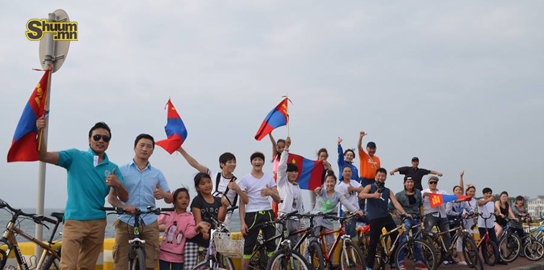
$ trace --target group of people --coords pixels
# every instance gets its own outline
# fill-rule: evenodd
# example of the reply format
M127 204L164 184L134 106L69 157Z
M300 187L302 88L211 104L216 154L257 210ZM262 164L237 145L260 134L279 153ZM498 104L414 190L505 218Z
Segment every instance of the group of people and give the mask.
M134 216L130 213L156 206L157 199L173 204L175 210L167 215L142 215L140 222L140 237L145 240L146 268L153 269L159 264L161 269L192 270L198 261L199 247L208 248L210 241L210 231L215 225L214 219L224 223L229 229L233 212L226 210L239 206L240 228L245 240L242 261L242 270L247 270L260 230L266 239L275 235L275 229L270 227L259 228L256 224L274 220L277 214L273 211L272 201L278 204L278 216L297 210L299 214L305 212L301 189L297 183L298 167L288 161L291 138L275 140L271 133L273 174L267 174L263 170L267 160L262 152L255 152L250 155L251 171L239 179L234 175L237 159L230 151L219 156L219 169L215 170L200 163L182 147L177 150L189 164L198 171L194 178L194 187L197 194L192 200L188 189L184 187L171 191L163 173L149 162L155 148L155 141L151 135L139 134L134 141L134 159L127 164L119 167L110 161L106 153L112 136L111 130L106 123L98 122L89 131L89 149L85 151L72 149L52 153L40 148L39 155L41 161L64 167L68 173L68 199L66 206L60 269L93 269L103 245L106 222L106 213L99 209L105 205L105 198L112 206L124 209L128 214L120 215L114 224L116 233L113 255L115 269L128 269L129 240L133 236ZM338 156L339 176L336 176L328 160L328 151L323 148L318 151L317 158L323 162L324 170L321 186L310 192L312 213L337 213L345 215L355 213L365 217L370 224L370 246L368 251L367 266L373 266L377 242L384 227L389 230L396 226L390 213L391 208L405 215L427 214L425 230L429 230L436 224L442 230L448 229L448 216L464 216L475 211L488 215L497 211L498 216L516 219L527 215L522 202L511 208L503 199L503 193L499 202L494 202L490 188L483 188L484 199L478 201L474 199L476 188L471 185L463 188L463 172L460 185L453 188L454 194L466 194L472 197L469 201L452 202L435 208L430 207L429 195L433 193L446 194L437 188L440 172L419 168L418 158L412 158L412 166L396 168L389 174L404 173L404 190L396 194L384 185L388 172L380 166L380 160L376 155L376 144L370 141L364 150L361 143L366 132L360 132L358 143L359 168L354 165L355 153L353 149L342 150L342 138L338 138ZM492 239L496 242L494 216L486 223L478 219L479 229L488 228ZM316 219L316 230L333 230L333 225L329 219ZM288 230L293 231L301 228L301 221L294 218L286 224ZM345 225L346 233L355 237L355 220ZM424 175L433 174L428 180L429 188L423 189L421 183ZM46 122L42 116L36 123L38 130L45 128ZM275 249L274 243L268 243L267 252L270 257ZM426 269L419 254L418 269ZM404 221L412 224L420 222L415 218ZM327 235L326 241L330 246L332 235ZM162 243L159 239L160 232L164 232ZM504 222L498 217L498 226ZM461 254L458 259L461 264L463 259Z

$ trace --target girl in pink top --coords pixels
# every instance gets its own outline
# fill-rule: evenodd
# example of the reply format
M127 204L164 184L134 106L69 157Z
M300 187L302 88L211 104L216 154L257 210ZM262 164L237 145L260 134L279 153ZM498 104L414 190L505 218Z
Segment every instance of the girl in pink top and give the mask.
M208 223L202 222L195 226L195 220L192 214L186 211L190 200L189 191L185 188L178 188L173 195L174 199L175 211L165 214L159 216L158 221L160 231L165 232L160 247L160 257L159 255L160 270L182 270L184 261L184 247L187 238L192 238L198 234L201 230L206 231L209 227Z

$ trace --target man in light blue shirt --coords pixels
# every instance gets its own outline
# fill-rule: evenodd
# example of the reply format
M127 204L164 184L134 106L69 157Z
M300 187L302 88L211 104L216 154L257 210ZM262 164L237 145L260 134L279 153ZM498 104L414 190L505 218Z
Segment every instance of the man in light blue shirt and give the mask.
M133 160L129 163L120 167L129 196L129 200L125 203L120 202L113 190L108 197L108 201L112 206L121 208L133 214L137 208L144 211L150 206L154 208L156 200L164 199L165 203L172 203L173 199L166 180L161 171L152 166L149 162L149 158L153 154L155 143L153 137L147 134L141 134L137 136L134 145L134 149L135 155ZM133 236L134 216L126 214L118 217L114 224L116 230L115 243L113 249L114 269L128 269L128 258L130 247L128 242ZM140 238L145 241L146 265L146 269L153 269L158 265L159 253L159 227L157 221L158 217L154 214L147 214L140 217Z
M61 254L60 270L67 270L80 269L89 270L93 269L102 250L106 224L106 213L99 209L104 206L106 196L111 192L119 195L119 200L128 201L128 194L123 185L123 178L116 164L110 162L105 152L108 148L111 137L111 129L103 122L98 122L89 130L89 149L85 151L74 149L56 152L47 152L43 146L38 153L40 161L60 166L67 170L67 186L68 198L64 217L63 236L63 246ZM39 133L46 125L45 117L41 116L35 123Z

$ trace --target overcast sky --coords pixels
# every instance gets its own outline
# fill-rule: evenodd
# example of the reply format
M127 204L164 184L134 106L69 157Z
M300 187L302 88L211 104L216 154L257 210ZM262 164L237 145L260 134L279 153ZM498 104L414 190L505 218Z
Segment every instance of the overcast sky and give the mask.
M225 151L233 152L238 159L237 176L241 177L250 171L249 154L258 149L270 157L271 147L268 138L258 143L253 138L264 117L287 93L292 100L290 132L293 141L292 152L314 159L318 148L327 147L336 172L336 140L342 135L345 148L355 147L360 130L366 131L365 143L374 140L383 166L389 170L409 164L413 155L420 158L420 167L444 172L438 187L449 192L459 181L459 171L466 170L466 182L476 185L479 196L483 187L489 186L497 193L507 189L511 196L523 195L533 197L544 193L542 170L544 164L542 134L544 127L544 22L542 1L235 1L155 1L69 1L3 2L0 7L2 38L0 45L0 112L4 121L0 134L0 152L6 157L20 114L42 73L31 70L39 67L38 52L39 43L25 38L26 22L31 18L46 18L48 13L62 7L79 26L79 41L72 42L64 67L52 76L49 150L87 149L88 130L95 122L104 121L111 125L113 138L107 152L111 160L119 165L128 163L133 156L133 140L140 133L150 133L157 139L165 138L166 113L164 106L170 96L189 130L185 149L200 162L214 169L218 168L218 156ZM5 158L0 164L0 198L17 207L36 207L38 163L6 163ZM179 154L170 155L158 147L150 161L165 174L172 190L183 185L193 188L194 171ZM63 168L47 165L46 208L64 207L66 200L66 173ZM402 188L402 176L387 178L387 185L395 192ZM277 138L287 136L287 127L274 131ZM270 163L265 169L269 174L273 168Z

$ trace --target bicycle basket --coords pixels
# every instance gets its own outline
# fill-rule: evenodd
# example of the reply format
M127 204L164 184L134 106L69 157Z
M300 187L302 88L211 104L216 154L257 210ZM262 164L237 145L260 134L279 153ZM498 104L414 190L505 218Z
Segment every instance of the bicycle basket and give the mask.
M242 257L243 253L244 244L244 240L241 233L234 233L216 232L214 235L214 239L215 247L216 251L224 256L229 257Z

